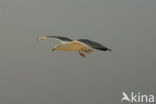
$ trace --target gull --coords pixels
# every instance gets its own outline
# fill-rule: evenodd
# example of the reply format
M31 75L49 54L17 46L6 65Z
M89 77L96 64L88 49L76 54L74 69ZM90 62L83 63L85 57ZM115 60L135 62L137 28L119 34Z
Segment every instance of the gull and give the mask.
M67 51L77 51L81 57L82 56L84 58L86 58L86 55L83 53L87 53L88 54L92 52L93 50L89 48L91 48L103 51L110 51L112 50L102 45L101 44L91 40L85 39L72 40L72 39L66 37L58 36L42 36L41 38L40 36L38 40L54 39L55 39L61 42L61 44L57 45L53 48L52 47L52 51L58 50Z

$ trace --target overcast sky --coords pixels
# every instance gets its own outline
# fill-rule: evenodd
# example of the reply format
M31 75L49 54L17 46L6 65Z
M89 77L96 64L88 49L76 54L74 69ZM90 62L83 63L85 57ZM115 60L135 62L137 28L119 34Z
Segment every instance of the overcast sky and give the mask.
M156 0L0 0L0 104L116 104L120 104L123 90L124 91L129 94L131 92L141 92L144 94L155 94L156 88L155 76L156 70L156 47L155 49L156 41ZM88 55L86 59L82 59L77 52L63 52L59 51L51 52L51 50L58 42L54 40L36 41L34 40L42 34L46 34L47 33L52 34L56 33L60 36L65 36L72 39L87 38L99 42L113 51L111 52L95 51Z

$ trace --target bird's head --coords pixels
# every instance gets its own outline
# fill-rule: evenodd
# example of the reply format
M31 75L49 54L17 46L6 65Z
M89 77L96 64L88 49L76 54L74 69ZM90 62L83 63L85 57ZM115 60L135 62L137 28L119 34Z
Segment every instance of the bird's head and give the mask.
M62 45L58 45L53 48L52 47L52 51L59 50L61 46Z
M59 49L62 45L57 45L56 44L55 49Z

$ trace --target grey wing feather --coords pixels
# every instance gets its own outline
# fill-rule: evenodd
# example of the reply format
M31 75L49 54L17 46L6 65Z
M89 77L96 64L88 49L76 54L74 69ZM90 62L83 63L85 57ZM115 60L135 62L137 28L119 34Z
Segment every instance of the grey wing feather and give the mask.
M95 49L97 49L103 51L108 51L106 50L110 51L112 50L102 45L101 44L94 41L93 41L86 39L78 39L77 41L81 42Z
M69 42L73 40L71 39L66 37L58 36L45 36L48 38L56 38L62 41L66 41Z
M43 36L38 39L36 40L44 40L50 38L52 38L58 40L64 44L68 42L71 42L73 40L65 37L59 36Z

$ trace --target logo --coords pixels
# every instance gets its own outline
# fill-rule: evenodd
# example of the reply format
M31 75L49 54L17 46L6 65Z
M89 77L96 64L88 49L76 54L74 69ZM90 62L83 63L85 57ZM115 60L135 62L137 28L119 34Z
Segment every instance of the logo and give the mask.
M140 92L137 93L131 92L129 95L124 92L122 92L123 98L122 96L121 102L125 101L132 102L142 102L153 103L154 101L154 95L150 94L152 95L141 94Z

